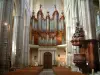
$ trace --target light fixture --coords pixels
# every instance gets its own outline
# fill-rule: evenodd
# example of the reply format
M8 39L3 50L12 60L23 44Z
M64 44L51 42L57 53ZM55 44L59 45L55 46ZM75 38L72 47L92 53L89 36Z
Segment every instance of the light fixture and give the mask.
M60 54L58 54L58 57L60 57Z
M5 22L4 25L7 26L8 24L9 23Z

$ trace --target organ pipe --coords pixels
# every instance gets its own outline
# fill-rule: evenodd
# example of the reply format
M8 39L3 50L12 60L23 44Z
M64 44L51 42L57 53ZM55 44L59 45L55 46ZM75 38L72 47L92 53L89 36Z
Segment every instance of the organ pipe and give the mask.
M31 19L32 31L33 29L32 33L34 33L32 35L36 38L32 38L34 39L34 45L36 41L37 42L38 42L39 45L57 45L58 41L60 41L59 44L61 44L62 40L58 40L60 39L63 39L62 36L63 38L64 28L65 30L64 25L65 25L64 20L64 16L63 11L61 16L59 19L59 13L56 8L56 7L55 5L55 9L52 16L50 17L49 13L48 11L46 17L43 16L43 11L42 13L41 5L40 8L38 12L37 13L37 19L35 16L33 11L33 15Z

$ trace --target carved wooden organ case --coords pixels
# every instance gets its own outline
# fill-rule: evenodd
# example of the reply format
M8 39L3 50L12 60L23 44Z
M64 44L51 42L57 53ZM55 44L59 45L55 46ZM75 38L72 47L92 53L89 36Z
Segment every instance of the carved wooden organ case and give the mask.
M31 31L30 35L31 34L30 38L31 36L30 40L32 44L37 45L49 46L53 46L57 45L64 44L65 40L65 25L64 18L65 20L64 16L63 11L61 16L59 19L59 13L56 8L56 6L52 16L51 18L48 11L46 17L44 17L41 7L40 7L39 11L37 13L37 19L35 16L34 11L32 16L31 19L30 27L31 29L30 33Z

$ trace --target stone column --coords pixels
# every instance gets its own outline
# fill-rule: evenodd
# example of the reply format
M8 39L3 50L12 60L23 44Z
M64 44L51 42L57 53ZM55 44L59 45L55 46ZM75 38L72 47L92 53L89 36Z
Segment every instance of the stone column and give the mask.
M100 0L99 1L99 12L100 10Z
M15 60L16 64L16 67L21 68L19 67L23 67L23 62L22 62L24 58L23 55L23 22L22 24L23 20L23 17L21 16L20 15L18 21L17 34L17 39L16 43L17 41L16 48L16 62Z
M29 16L31 15L29 15L27 16L26 16L26 20L25 20L24 24L24 28L23 31L24 29L23 36L23 45L24 57L26 59L23 60L26 67L27 65L28 67L28 60L29 48L29 29L30 23L28 21L31 19L27 19L28 17ZM25 18L24 17L24 19L25 19Z
M82 25L85 32L86 39L95 39L96 37L96 32L95 23L95 19L94 14L95 16L94 11L93 4L93 0L78 0L78 5L79 19L80 25Z
M23 16L24 10L24 6L23 2L24 4L23 0L18 0L16 4L17 4L17 16L19 16L18 19L17 25L18 23L17 30L17 35L16 48L16 54L15 63L16 67L20 68L23 67L23 60L25 59L23 55L23 51L24 53L23 48L23 35L24 21L24 16L23 18L24 14Z
M40 50L38 50L38 63L40 66Z
M30 45L28 48L29 52L28 50L28 65L30 66L31 65L30 58Z
M11 66L10 67L11 60L10 56L11 57L10 53L11 55L10 51L11 53L11 45L12 31L12 14L13 0L0 0L0 4L3 6L0 6L0 10L1 8L0 13L0 56L1 54L0 59L0 75L3 75L1 74L7 71L8 71Z
M75 30L75 26L77 21L78 21L77 8L77 0L64 0L64 10L66 25L66 44L67 42L66 54L67 60L69 59L68 55L67 57L68 53L70 53L70 55L73 54L73 47L70 41L72 40L72 36ZM68 65L69 61L68 61L67 62L66 60L66 65ZM70 60L71 63L73 61L71 60ZM71 59L73 57L70 57L70 58Z
M66 63L64 64L68 65L68 54L67 49L69 48L65 47L66 53L66 58L65 56L66 61L65 59Z
M2 19L3 12L4 0L0 0L0 41L1 41L1 31ZM0 42L0 43L1 43L1 42Z
M30 13L28 3L26 0L18 0L16 4L17 4L17 16L19 16L18 19L17 25L18 23L17 30L17 34L16 49L16 54L15 63L16 67L20 68L25 67L27 67L29 63L28 64L29 60L29 32L30 18Z
M13 34L12 38L13 36L12 41L12 48L11 59L11 63L12 67L15 67L15 62L16 52L16 48L17 36L17 28L19 20L18 22L19 18L19 16L14 16L14 23L13 30Z
M29 6L28 7L29 2L27 2L27 0L26 1L26 5L24 2L24 0L23 0L23 4L25 4L24 7L25 7L24 10L24 28L23 39L23 43L24 57L26 59L23 60L26 68L27 65L28 67L29 54L30 56L29 52L30 54L29 50L30 46L29 48L29 33L30 29L29 31L30 27L30 19L32 11L31 10ZM32 1L31 1L32 3L34 2ZM32 5L32 7L33 7L33 6Z

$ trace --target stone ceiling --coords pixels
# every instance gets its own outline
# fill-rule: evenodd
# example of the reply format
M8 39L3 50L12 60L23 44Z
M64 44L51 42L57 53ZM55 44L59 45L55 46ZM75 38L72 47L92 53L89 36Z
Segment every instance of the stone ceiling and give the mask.
M99 7L99 0L93 0L94 4L98 7Z

